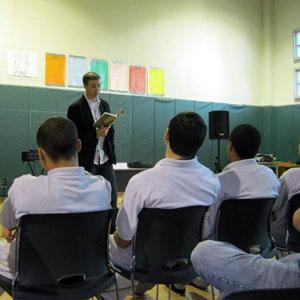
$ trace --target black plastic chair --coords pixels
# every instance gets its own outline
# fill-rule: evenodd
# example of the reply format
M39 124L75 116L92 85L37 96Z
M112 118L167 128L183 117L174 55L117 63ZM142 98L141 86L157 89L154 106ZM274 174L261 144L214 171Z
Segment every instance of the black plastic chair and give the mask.
M299 232L294 228L293 223L293 216L295 211L299 208L300 208L300 193L293 195L290 199L288 204L286 218L287 238L287 250L289 253L292 252L300 252L300 232Z
M170 298L170 285L174 283L188 283L197 277L192 265L190 258L192 251L201 240L202 236L202 227L203 219L207 206L192 206L175 209L166 209L144 208L139 215L139 220L136 234L133 243L133 254L134 260L130 271L120 268L120 274L132 280L132 291L134 296L134 280L156 284L165 284L169 285L169 300ZM157 292L156 298L158 298L158 285Z
M16 299L42 300L47 299L86 299L98 294L116 283L116 278L108 261L108 235L113 208L106 211L64 214L50 214L26 215L21 217L17 235L17 277L12 283L12 290L5 290Z
M288 288L284 289L269 289L253 290L249 290L233 293L226 296L223 300L299 300L300 298L300 288Z
M276 255L276 250L274 242L270 234L270 227L269 222L273 203L276 200L272 198L263 198L261 199L229 199L224 201L220 206L217 214L216 233L216 240L228 242L248 253L259 254L266 258L270 258Z

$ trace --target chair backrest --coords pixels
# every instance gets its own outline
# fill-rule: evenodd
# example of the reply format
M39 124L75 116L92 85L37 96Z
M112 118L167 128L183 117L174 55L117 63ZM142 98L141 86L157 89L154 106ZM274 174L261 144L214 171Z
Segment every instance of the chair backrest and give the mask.
M260 254L265 257L271 257L275 255L275 248L274 243L270 234L270 228L269 221L271 214L272 206L275 200L272 198L263 198L261 199L230 199L226 200L220 205L217 216L216 231L216 240L221 241L225 241L233 244L244 251L249 253Z
M300 299L300 288L286 288L284 289L270 289L252 290L248 290L234 293L230 294L223 298L223 300L296 300Z
M139 215L139 220L136 235L134 241L135 272L152 274L152 280L163 283L170 282L170 277L171 273L175 274L176 271L184 270L186 268L192 268L190 257L192 251L202 238L202 227L203 219L207 206L192 206L182 208L170 209L144 208Z
M293 195L289 200L287 209L286 220L286 227L288 232L287 239L287 250L290 251L296 252L300 252L300 232L299 232L294 228L293 223L293 215L296 210L300 207L300 193Z
M103 211L79 213L25 215L21 217L17 238L17 278L15 284L20 288L44 286L51 286L64 287L64 286L80 284L92 278L98 278L109 272L108 265L107 243L111 217L113 209Z

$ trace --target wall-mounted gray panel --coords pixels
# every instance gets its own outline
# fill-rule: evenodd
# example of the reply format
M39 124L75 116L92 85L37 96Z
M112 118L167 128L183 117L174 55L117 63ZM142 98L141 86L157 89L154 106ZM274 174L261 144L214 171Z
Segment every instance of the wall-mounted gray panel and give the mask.
M100 95L100 99L101 98L107 102L110 103L110 94L105 93L101 93Z
M0 154L0 177L5 177L8 181L9 186L15 178L23 174L27 173L27 171L23 164L21 160L21 152L28 150L28 110L10 110L0 109L1 131L0 139L1 141Z
M168 126L170 121L175 115L175 101L170 99L166 100L167 99L160 99L156 98L155 101L155 162L165 157L165 149L164 136L166 129Z
M66 116L66 113L70 104L71 104L80 98L82 94L82 92L78 91L74 91L58 90L58 112L60 113L64 112Z
M300 162L300 140L300 105L295 105L293 106L294 110L294 143L293 147L294 151L294 155L293 160L296 161Z
M28 92L29 88L27 87L11 86L6 86L0 85L0 107L1 109L22 110L27 110L28 108Z
M272 148L278 160L283 161L287 161L291 160L294 155L296 148L294 141L294 135L295 137L294 128L294 108L291 104L290 106L283 106L274 108L274 121L272 125L274 129L275 133L275 138L272 142L273 146Z
M270 106L266 106L268 107L263 107L261 108L262 112L262 140L260 150L263 153L274 153L275 149L274 144L275 146L274 140L275 142L275 132L273 126L273 117L275 109L276 108L274 108Z
M110 104L111 112L115 113L122 109L124 110L124 114L114 123L114 127L116 132L115 135L115 140L117 159L120 162L129 162L133 160L132 147L132 96L123 95L119 95L113 94L115 95L110 95Z
M194 101L184 100L175 100L175 110L176 114L181 113L179 112L195 111L195 106Z
M133 96L133 157L133 161L140 161L145 162L154 163L154 102L154 98L145 97Z
M58 108L58 91L53 89L39 88L29 88L29 110L40 111L48 111L57 112Z

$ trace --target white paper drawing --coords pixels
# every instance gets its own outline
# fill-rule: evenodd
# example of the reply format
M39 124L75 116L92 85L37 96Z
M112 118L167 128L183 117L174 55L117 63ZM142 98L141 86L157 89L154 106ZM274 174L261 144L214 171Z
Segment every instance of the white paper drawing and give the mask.
M8 53L7 74L10 75L14 76L31 77L37 77L38 69L38 59L37 54L33 53L22 52L14 51L9 51Z

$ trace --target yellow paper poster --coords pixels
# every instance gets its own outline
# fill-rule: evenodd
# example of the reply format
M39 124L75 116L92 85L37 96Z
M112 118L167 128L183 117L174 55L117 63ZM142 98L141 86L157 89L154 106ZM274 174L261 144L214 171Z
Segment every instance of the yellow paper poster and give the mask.
M164 70L159 68L149 68L148 77L148 94L157 95L164 95Z

